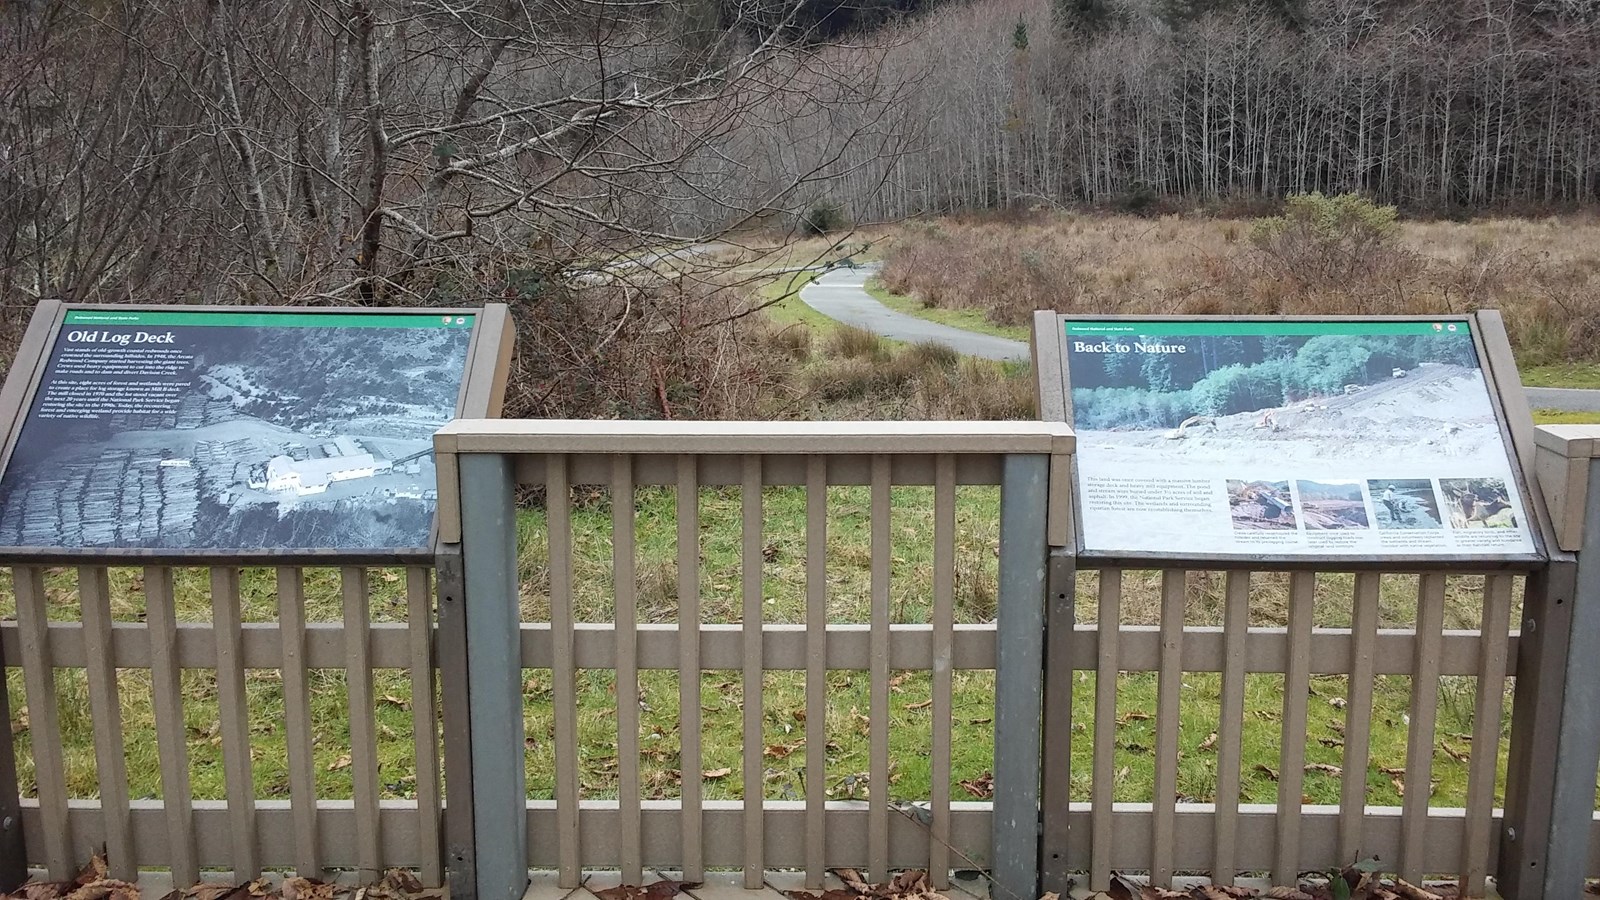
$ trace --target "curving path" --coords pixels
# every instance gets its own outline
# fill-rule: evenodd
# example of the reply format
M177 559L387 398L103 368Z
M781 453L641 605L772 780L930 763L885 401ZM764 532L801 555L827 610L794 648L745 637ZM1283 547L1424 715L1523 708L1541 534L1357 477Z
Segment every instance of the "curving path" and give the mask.
M1029 360L1031 355L1027 343L968 331L934 322L888 308L865 291L865 283L876 271L875 265L856 268L828 270L800 291L801 300L815 310L834 319L891 339L909 342L934 342L948 346L963 354L997 360ZM1525 391L1531 408L1584 412L1600 412L1600 390L1560 388L1526 387Z
M876 266L863 266L854 269L836 268L825 272L800 290L799 296L808 306L831 318L891 339L913 343L930 342L946 345L960 353L995 360L1030 360L1031 354L1027 343L963 330L893 310L885 306L865 291L865 281L875 273Z

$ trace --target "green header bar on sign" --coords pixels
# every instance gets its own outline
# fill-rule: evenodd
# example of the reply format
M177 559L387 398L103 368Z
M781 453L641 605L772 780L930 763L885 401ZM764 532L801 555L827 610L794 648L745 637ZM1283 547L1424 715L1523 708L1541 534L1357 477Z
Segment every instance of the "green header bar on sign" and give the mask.
M1383 320L1301 321L1288 320L1083 320L1065 319L1062 324L1067 335L1116 336L1252 336L1275 335L1298 336L1333 335L1407 335L1430 334L1471 336L1470 323L1466 321Z
M197 312L120 310L69 310L64 321L67 325L127 326L175 326L283 328L471 328L476 318L471 314L432 314L424 311L412 314L375 314L275 312L263 313Z

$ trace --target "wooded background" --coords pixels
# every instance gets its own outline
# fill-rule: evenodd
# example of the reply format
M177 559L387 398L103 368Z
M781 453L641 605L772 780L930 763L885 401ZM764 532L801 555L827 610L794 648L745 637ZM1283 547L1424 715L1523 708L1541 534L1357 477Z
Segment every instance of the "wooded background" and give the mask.
M453 302L536 295L577 266L755 225L791 227L819 207L860 223L919 214L1088 202L1136 210L1274 198L1303 191L1361 192L1414 213L1554 209L1594 202L1600 186L1600 3L1568 0L643 0L13 0L0 11L0 290L9 323L24 317L34 298L294 303Z

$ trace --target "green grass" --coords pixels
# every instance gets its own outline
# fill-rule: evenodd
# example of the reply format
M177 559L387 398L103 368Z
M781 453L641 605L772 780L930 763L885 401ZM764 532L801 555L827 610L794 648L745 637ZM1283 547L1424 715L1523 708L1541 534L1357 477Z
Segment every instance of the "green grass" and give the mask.
M990 321L981 310L967 309L954 309L925 305L914 297L891 293L876 278L866 281L866 292L891 309L935 322L964 330L1027 342L1030 338L1029 329L1025 327L997 325Z
M1532 412L1533 419L1536 424L1600 424L1600 412L1588 411L1572 411L1549 409L1537 409Z
M805 496L799 488L777 487L764 491L763 619L776 624L805 621ZM870 499L864 487L835 487L829 490L828 620L839 623L868 621L870 593ZM907 486L892 490L890 615L893 622L927 622L932 571L932 491ZM958 623L990 622L995 614L998 496L993 488L962 487L958 499L955 617ZM741 616L739 498L733 489L709 488L701 496L699 540L701 606L705 622L738 622ZM648 624L677 620L676 517L672 491L645 487L637 495L638 619ZM768 672L763 679L764 794L773 800L804 796L803 672ZM739 672L706 672L700 679L704 756L696 765L705 777L707 798L741 797L741 712L746 695ZM930 787L931 720L928 672L897 672L890 699L891 798L926 798ZM870 695L864 672L829 673L826 766L834 797L860 796L868 761ZM609 500L603 490L580 489L574 514L574 610L580 621L613 622ZM646 797L675 798L680 790L677 675L672 669L641 672L641 769ZM1150 800L1157 691L1154 673L1123 673L1118 680L1116 799ZM610 798L618 792L615 682L610 670L583 670L577 676L583 795ZM1187 672L1181 689L1179 793L1205 801L1216 794L1216 754L1204 745L1218 724L1220 676ZM1272 802L1283 701L1283 676L1261 674L1247 678L1242 798L1248 802ZM964 670L955 674L952 796L970 798L959 782L978 778L992 767L993 674ZM342 671L312 673L317 789L326 798L350 797L349 707ZM386 797L405 797L415 788L409 679L397 669L374 674L381 782ZM251 670L248 680L255 789L260 797L287 797L282 681L275 670ZM1465 774L1475 689L1471 678L1446 678L1440 686L1433 804L1460 805L1465 799ZM224 798L215 678L199 669L184 672L185 713L194 795L205 800ZM1394 779L1380 770L1405 766L1409 680L1385 676L1376 685L1368 803L1395 804L1401 799ZM124 737L133 797L161 796L148 671L127 669L119 673ZM57 678L69 789L73 797L94 797L97 789L86 684L81 670L62 670ZM552 684L548 669L524 672L529 794L546 799L554 794ZM519 517L521 610L524 621L545 621L549 610L547 552L542 513L529 509ZM1312 684L1307 762L1341 765L1343 677L1317 677ZM1092 759L1094 676L1082 671L1074 684L1074 799L1087 799ZM1121 621L1146 625L1156 623L1161 573L1127 572ZM1287 575L1265 574L1252 578L1251 624L1281 627L1287 614ZM1352 576L1331 574L1318 577L1315 616L1318 627L1348 627ZM1216 573L1190 572L1187 624L1221 624L1224 579ZM1410 627L1415 621L1416 578L1396 575L1383 578L1380 627ZM403 573L376 569L369 577L374 620L395 622L404 618ZM1447 598L1446 628L1477 627L1479 578L1455 576ZM340 608L336 573L317 569L307 577L307 613L312 620L337 620ZM246 569L242 602L247 622L276 616L271 570ZM209 621L209 594L203 570L183 570L176 581L181 619ZM144 619L137 570L114 570L114 615L120 622ZM35 792L20 673L10 675L23 792ZM49 574L48 603L55 620L78 618L71 569ZM1337 802L1340 779L1309 771L1304 794L1315 803ZM1079 621L1092 623L1099 578L1089 571L1079 575ZM7 584L0 586L8 615L14 614Z
M1519 375L1524 386L1600 389L1600 363L1559 363L1547 365L1519 368Z
M817 277L817 272L806 271L783 274L770 283L759 288L756 292L758 303L772 303L763 309L763 313L774 323L780 326L803 325L819 335L837 326L836 321L818 312L803 302L798 292Z

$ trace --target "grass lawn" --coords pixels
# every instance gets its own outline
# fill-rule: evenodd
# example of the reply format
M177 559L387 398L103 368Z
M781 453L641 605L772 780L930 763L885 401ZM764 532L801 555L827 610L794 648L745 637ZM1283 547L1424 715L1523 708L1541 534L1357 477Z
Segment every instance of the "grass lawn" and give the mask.
M817 273L812 271L786 273L755 291L759 303L776 301L762 310L768 319L780 326L803 325L819 334L838 325L836 321L816 311L802 301L798 292L817 277Z
M1533 419L1536 424L1600 424L1600 412L1589 411L1585 412L1548 409L1535 409L1532 414Z
M1600 389L1600 363L1564 363L1523 368L1519 369L1519 375L1524 386Z
M1029 328L997 325L989 321L982 311L968 308L950 308L925 305L914 297L891 293L876 279L866 281L866 292L886 306L897 311L960 329L1026 342L1030 337Z

